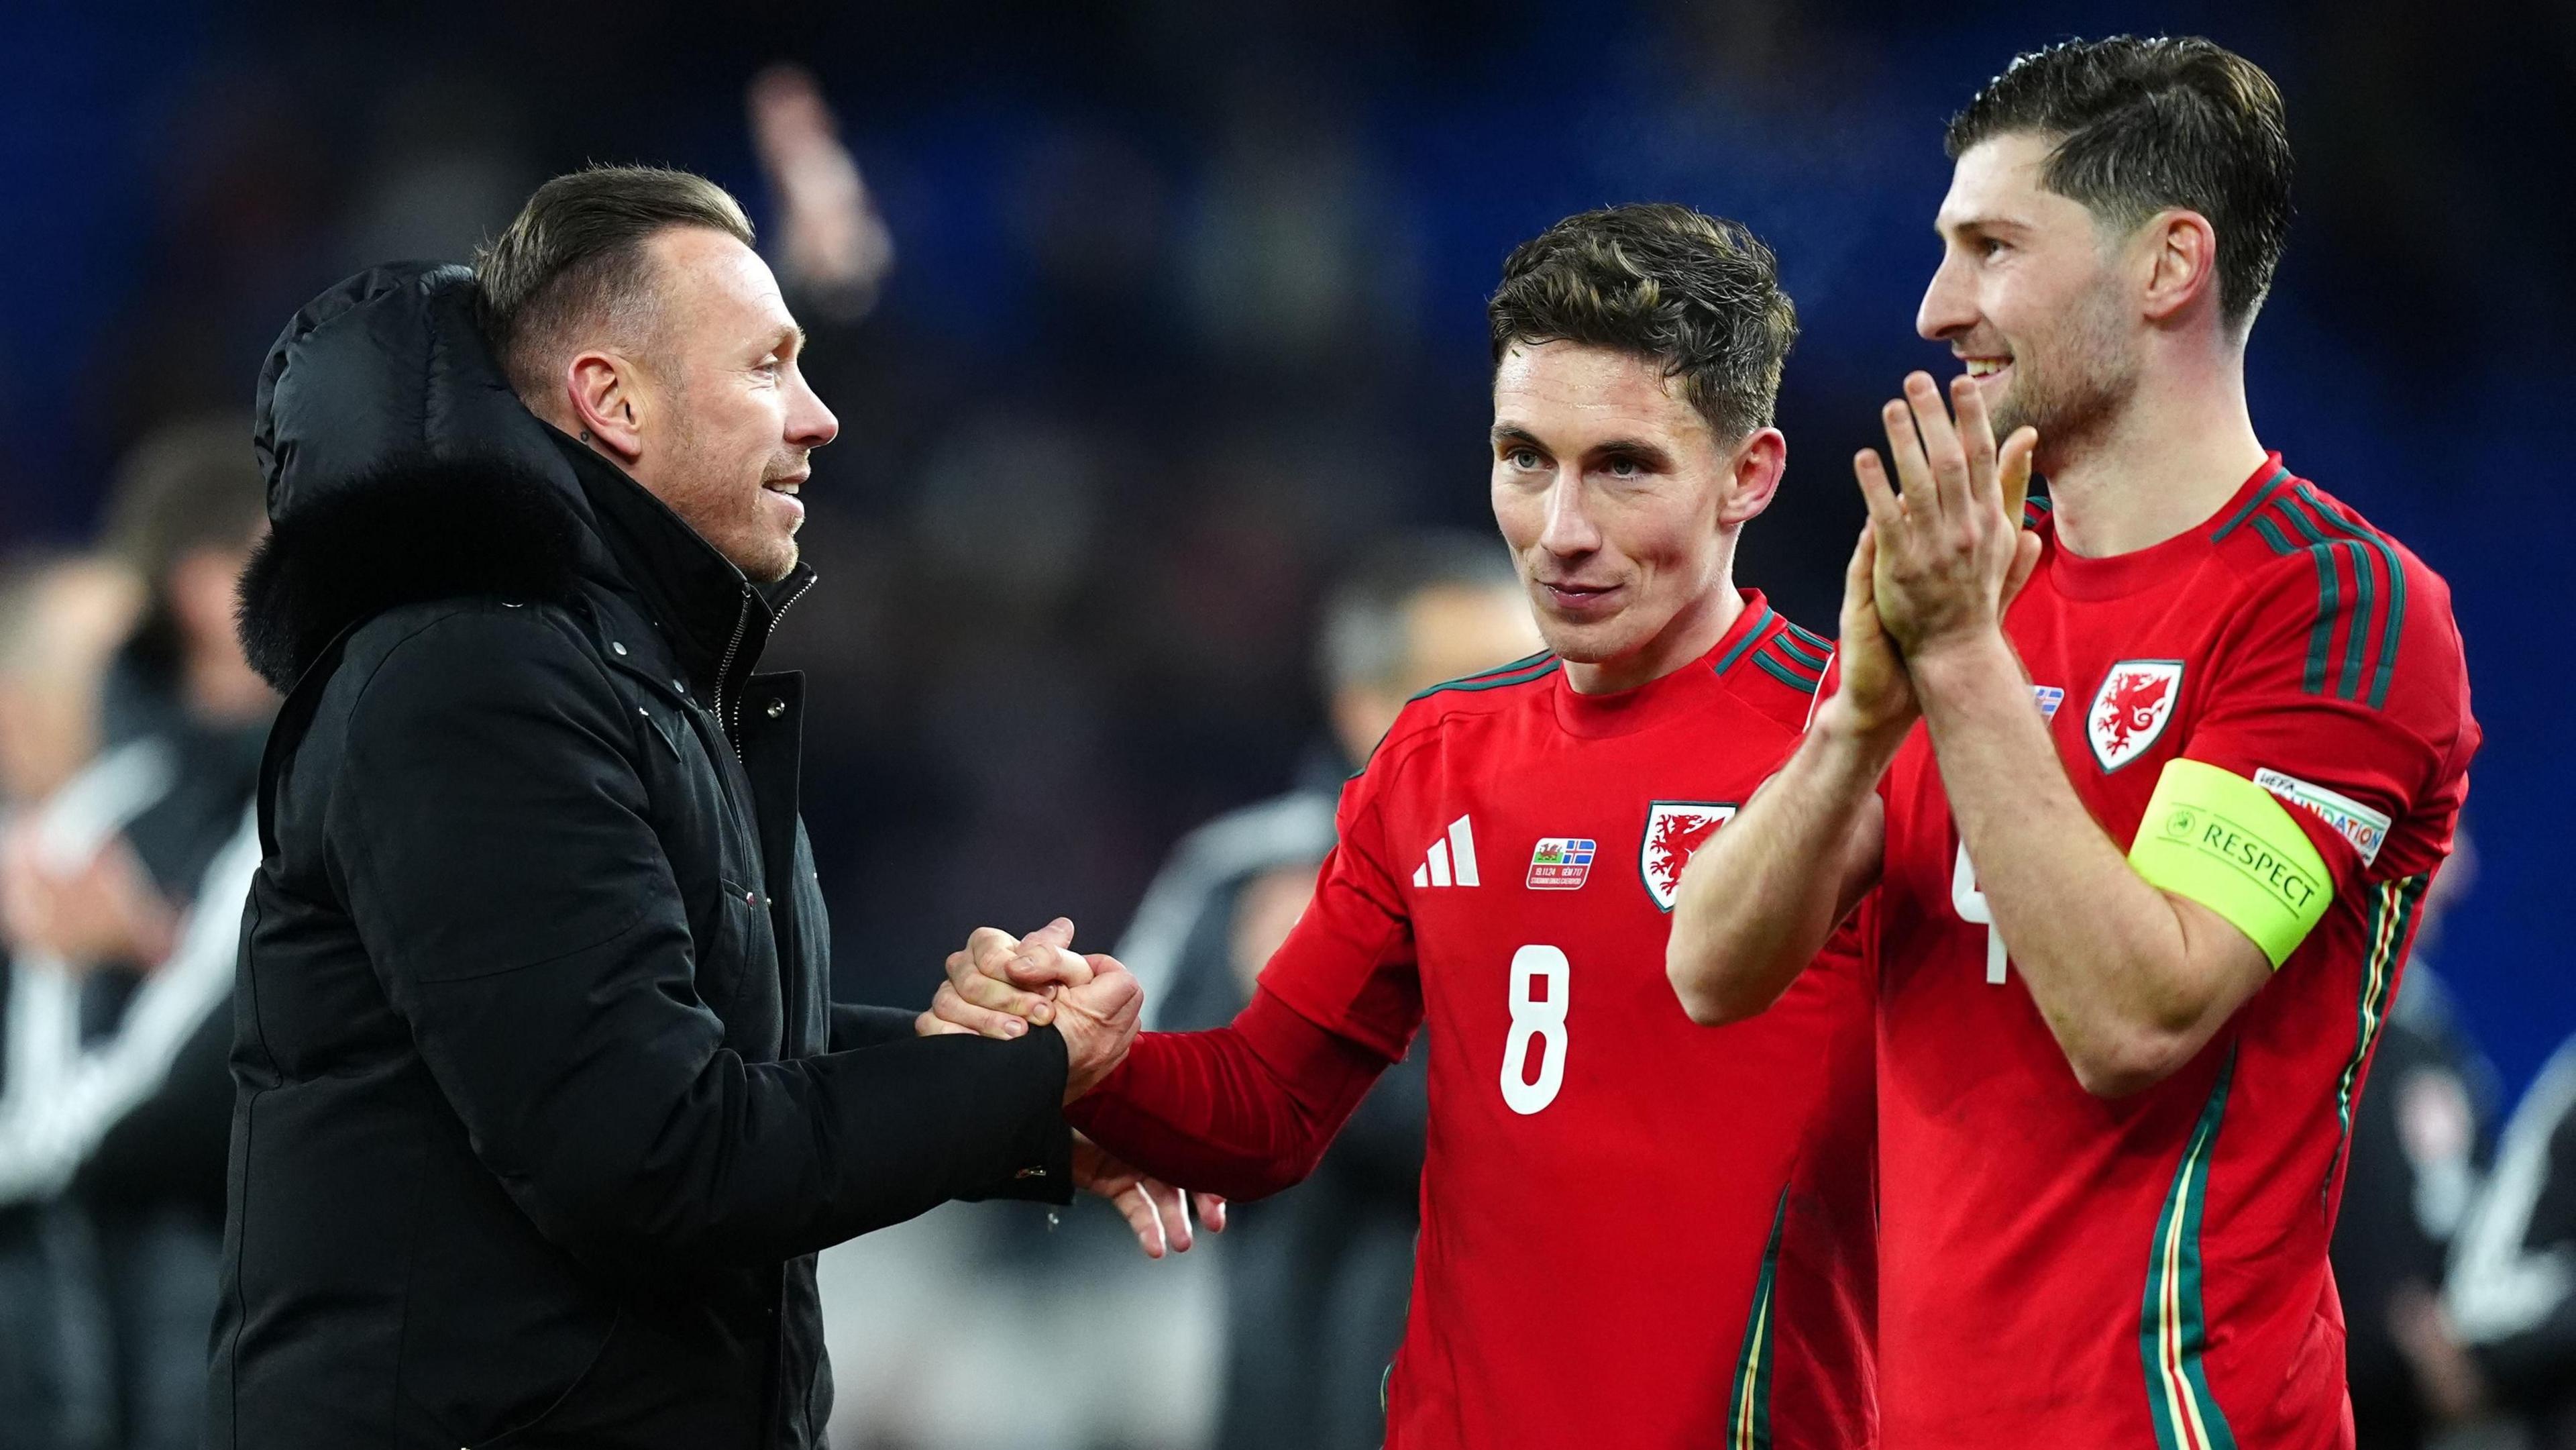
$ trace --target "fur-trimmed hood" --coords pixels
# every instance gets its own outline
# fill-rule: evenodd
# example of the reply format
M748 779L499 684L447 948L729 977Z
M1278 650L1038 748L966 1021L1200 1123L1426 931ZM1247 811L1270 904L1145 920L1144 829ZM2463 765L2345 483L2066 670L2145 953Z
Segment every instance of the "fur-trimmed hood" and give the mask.
M242 578L238 622L249 662L283 693L347 625L400 604L447 595L488 592L548 599L570 596L592 531L577 477L543 426L510 391L477 326L473 274L463 266L407 262L368 270L334 287L296 314L273 346L259 378L253 442L266 474L271 532Z
M238 628L249 662L273 687L285 694L346 626L400 605L454 595L486 593L521 599L570 600L580 573L583 525L541 476L496 460L425 458L392 463L274 523L239 583Z
M266 474L271 531L241 580L238 624L249 662L278 690L289 693L335 638L352 625L403 604L467 594L569 602L583 579L642 596L653 617L674 626L674 646L691 672L714 672L722 655L747 672L778 602L811 581L803 566L779 587L760 592L671 511L605 460L541 422L516 396L482 338L473 273L463 266L405 262L372 269L342 282L297 313L272 348L259 380L253 442Z

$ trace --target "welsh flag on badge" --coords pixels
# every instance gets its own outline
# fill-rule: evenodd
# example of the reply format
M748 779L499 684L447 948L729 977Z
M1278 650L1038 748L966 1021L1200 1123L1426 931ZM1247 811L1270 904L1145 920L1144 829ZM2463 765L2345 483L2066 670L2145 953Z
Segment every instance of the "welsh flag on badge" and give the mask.
M1586 880L1597 849L1597 841L1587 838L1540 838L1535 846L1525 886L1532 890L1570 890L1580 888Z

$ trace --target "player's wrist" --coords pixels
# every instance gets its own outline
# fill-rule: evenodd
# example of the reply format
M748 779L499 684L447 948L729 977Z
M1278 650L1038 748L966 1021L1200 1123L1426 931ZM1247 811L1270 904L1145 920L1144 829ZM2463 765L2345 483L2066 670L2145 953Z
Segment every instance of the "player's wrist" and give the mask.
M1906 668L1927 713L1996 679L2018 680L2021 668L1998 624L1987 622L1978 626L1951 631L1919 641L1906 655Z
M1890 715L1872 715L1854 706L1839 694L1828 698L1819 709L1808 733L1807 749L1825 776L1849 784L1857 784L1862 791L1873 790L1920 714L1912 709Z

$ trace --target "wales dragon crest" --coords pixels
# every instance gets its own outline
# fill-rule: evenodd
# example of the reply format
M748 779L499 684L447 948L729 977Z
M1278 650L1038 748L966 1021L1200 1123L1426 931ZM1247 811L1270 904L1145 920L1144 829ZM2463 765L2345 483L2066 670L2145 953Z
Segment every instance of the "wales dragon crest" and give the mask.
M2095 758L2105 772L2116 771L2145 752L2158 740L2171 718L2180 693L2184 664L2176 660L2123 660L2110 667L2093 702L2087 719L2088 735Z
M1658 801L1650 803L1640 848L1640 873L1646 889L1660 910L1668 912L1674 907L1680 876L1697 849L1740 808L1734 803Z

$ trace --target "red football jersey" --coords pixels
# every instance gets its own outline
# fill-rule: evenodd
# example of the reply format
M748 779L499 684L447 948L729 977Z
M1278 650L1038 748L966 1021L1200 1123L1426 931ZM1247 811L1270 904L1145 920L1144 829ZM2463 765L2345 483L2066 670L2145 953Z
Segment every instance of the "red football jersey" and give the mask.
M1771 1012L1715 1031L1689 1022L1664 974L1668 914L1681 867L1795 746L1830 648L1749 594L1742 618L1708 657L1618 695L1579 695L1550 655L1434 690L1411 703L1341 800L1338 848L1323 866L1315 899L1262 976L1262 988L1308 1021L1393 1059L1427 1028L1431 1093L1417 1268L1406 1338L1389 1377L1389 1450L1513 1446L1859 1446L1873 1441L1870 1015L1854 949L1827 955Z
M2110 1101L2084 1091L1990 927L1926 735L1919 726L1887 778L1886 872L1868 945L1877 994L1882 1206L1881 1370L1888 1446L2349 1447L2342 1320L2327 1257L2352 1115L2430 877L2447 852L2478 740L2445 582L2356 513L2282 468L2276 455L2205 525L2135 554L2091 560L2064 552L2041 517L2045 555L2005 621L2079 798L2125 849L2166 763L2179 756L2227 769L2274 792L2328 862L2334 904L2277 973L2184 1069L2149 1091Z

